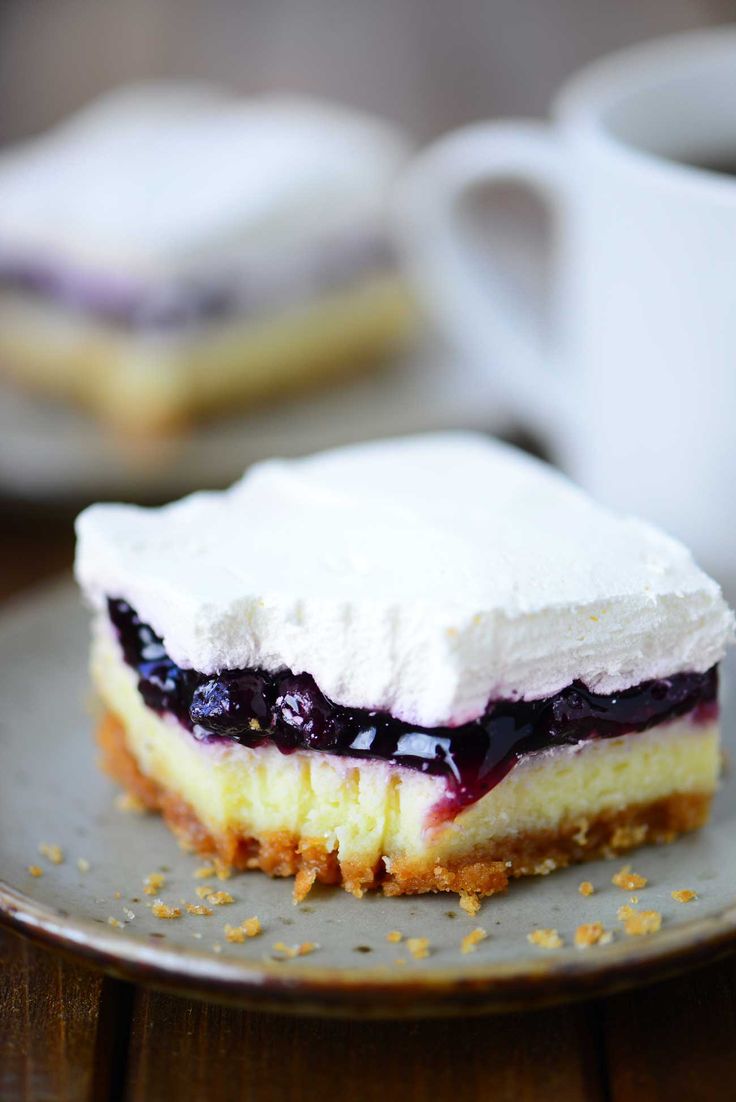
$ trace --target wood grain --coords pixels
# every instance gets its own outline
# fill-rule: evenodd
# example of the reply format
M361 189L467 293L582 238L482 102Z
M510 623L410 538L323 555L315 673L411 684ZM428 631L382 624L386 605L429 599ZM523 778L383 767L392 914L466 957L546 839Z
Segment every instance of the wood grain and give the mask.
M612 1102L689 1102L693 1100L732 1099L736 1096L736 962L731 958L656 986L616 996L603 1002L602 1008Z
M127 1052L127 1024L129 1020L131 999L124 985L81 967L67 963L16 935L0 929L0 1098L9 1101L77 1102L115 1097L115 1076Z
M0 498L0 599L11 596L23 589L55 575L71 567L74 546L73 525L74 510L59 508L52 511L45 511L27 504L15 503Z
M555 1099L592 1102L606 1097L598 1062L597 1016L591 1007L567 1007L532 1014L466 1021L392 1022L289 1019L230 1010L139 990L134 1007L127 1102L140 1102L182 1096L194 1102L207 1099L270 1102L334 1099L338 1089L354 1102L417 1102L448 1099L458 1102L488 1098L526 1102Z

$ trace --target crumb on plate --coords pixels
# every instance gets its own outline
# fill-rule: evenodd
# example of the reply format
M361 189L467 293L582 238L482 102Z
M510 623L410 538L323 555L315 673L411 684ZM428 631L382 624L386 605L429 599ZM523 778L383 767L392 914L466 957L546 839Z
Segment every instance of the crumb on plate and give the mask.
M197 904L187 903L186 907L188 914L203 916L209 916L214 913L212 909L204 904Z
M255 937L261 934L262 930L261 923L257 916L254 916L245 920L237 926L227 924L224 928L226 937L229 942L240 943L244 942L246 939Z
M207 902L215 906L225 905L234 903L234 897L229 892L222 890L218 890L205 896Z
M619 871L612 876L611 882L622 890L631 891L643 888L647 885L647 878L631 871L631 866L627 865L622 867Z
M300 944L290 946L281 941L274 943L273 948L274 952L280 954L282 959L292 959L296 957L307 955L316 950L319 946L313 942L304 942Z
M182 916L180 908L174 906L170 906L158 899L154 901L152 908L152 913L156 918L163 919L177 919Z
M623 920L626 934L630 936L637 936L648 935L659 931L662 924L662 916L657 910L649 910L637 911L631 908L626 908L626 913L618 916ZM624 909L620 907L619 912Z
M148 895L156 895L164 886L166 882L166 878L162 873L156 872L152 872L145 877L144 882L144 892Z
M118 794L114 801L116 809L122 812L142 814L146 811L146 806L140 798L129 792Z
M407 948L411 955L416 960L423 959L429 956L430 948L430 942L428 938L424 937L412 937L407 939L406 944Z
M481 905L478 895L473 893L460 893L459 900L459 905L468 915L473 916L479 912Z
M38 847L39 853L46 858L53 864L58 865L63 863L64 859L64 854L62 849L58 844L41 842Z
M478 927L471 931L462 938L460 946L462 954L474 952L478 944L487 938L487 932L482 928Z
M556 929L552 928L541 928L533 931L527 934L527 940L532 944L545 949L555 949L563 947L564 942Z
M579 925L576 929L574 937L574 943L579 948L584 948L599 944L605 945L611 942L613 936L611 932L606 931L602 923L598 921Z

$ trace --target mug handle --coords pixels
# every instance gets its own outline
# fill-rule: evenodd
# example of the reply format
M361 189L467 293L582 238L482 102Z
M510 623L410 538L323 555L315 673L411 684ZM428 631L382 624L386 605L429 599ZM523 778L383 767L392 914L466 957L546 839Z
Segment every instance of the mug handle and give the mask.
M518 182L542 197L551 212L558 234L568 194L559 144L551 127L534 121L475 123L440 140L418 158L399 187L396 228L409 271L421 297L447 337L466 355L481 362L493 356L493 376L502 397L506 397L513 408L544 433L558 439L563 425L570 423L571 395L556 344L557 334L546 340L541 337L541 321L530 304L520 304L504 293L503 273L496 269L490 279L475 269L464 242L460 216L462 203L472 189L495 182Z

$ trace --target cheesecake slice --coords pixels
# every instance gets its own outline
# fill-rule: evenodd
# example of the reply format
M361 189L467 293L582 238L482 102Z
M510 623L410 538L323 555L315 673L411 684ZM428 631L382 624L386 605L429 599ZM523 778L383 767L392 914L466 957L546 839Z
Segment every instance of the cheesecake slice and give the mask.
M645 523L601 509L552 469L510 448L470 434L443 434L356 446L296 461L262 463L226 492L198 493L161 509L96 504L78 518L77 577L93 610L92 677L103 708L98 733L105 769L165 818L184 844L233 866L295 877L298 899L317 881L341 884L356 896L375 886L392 895L442 890L482 897L506 888L509 879L675 837L706 822L719 774L718 663L734 633L734 620L715 582L697 568L686 548Z
M411 325L409 293L399 272L387 216L390 189L410 153L404 134L387 122L331 104L300 97L270 96L241 100L205 84L162 81L115 90L50 131L0 155L0 371L40 393L79 402L128 435L151 434L351 373L401 342Z

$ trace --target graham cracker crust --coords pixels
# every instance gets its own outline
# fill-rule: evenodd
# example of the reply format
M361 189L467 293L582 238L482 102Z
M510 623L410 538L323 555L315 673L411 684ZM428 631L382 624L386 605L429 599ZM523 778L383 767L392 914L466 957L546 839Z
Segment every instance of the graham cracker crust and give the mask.
M248 837L231 830L213 837L187 803L143 774L127 745L124 726L112 712L105 713L96 731L104 771L150 810L160 812L184 849L217 858L225 865L236 870L259 869L273 877L295 877L294 897L297 902L304 899L315 882L341 886L359 898L366 889L378 889L388 896L434 892L456 892L462 897L488 896L504 890L512 878L529 875L543 875L576 862L617 855L645 843L670 843L681 833L695 830L707 823L713 792L676 793L646 804L632 804L623 809L602 812L594 818L563 822L558 829L497 839L462 856L443 861L430 852L421 860L388 854L375 865L340 858L339 853L327 850L323 840L277 831Z

